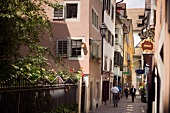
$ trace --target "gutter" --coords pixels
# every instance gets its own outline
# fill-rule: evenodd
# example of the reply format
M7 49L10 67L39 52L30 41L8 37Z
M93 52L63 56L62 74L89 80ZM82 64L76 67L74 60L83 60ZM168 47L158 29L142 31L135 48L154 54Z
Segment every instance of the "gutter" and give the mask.
M103 61L104 63L103 58L103 38L102 36L102 40L101 44L102 42L101 55L101 76L103 73ZM104 23L104 16L105 4L105 0L103 0L102 9L102 23Z

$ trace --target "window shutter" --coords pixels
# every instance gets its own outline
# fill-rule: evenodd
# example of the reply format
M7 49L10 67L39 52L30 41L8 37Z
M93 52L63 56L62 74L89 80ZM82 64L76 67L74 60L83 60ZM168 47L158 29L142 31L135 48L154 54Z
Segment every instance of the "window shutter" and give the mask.
M68 48L68 44L67 40L58 40L57 43L57 54L60 56L67 57L68 53L68 49L66 48Z
M60 8L54 8L53 13L53 19L64 19L64 6L62 5L60 6L58 7Z
M112 46L114 46L114 35L112 35Z

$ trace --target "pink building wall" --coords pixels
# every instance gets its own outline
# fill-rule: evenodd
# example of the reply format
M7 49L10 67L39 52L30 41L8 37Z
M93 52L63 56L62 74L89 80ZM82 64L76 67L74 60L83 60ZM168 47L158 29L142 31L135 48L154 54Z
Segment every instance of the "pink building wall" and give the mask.
M85 75L84 79L86 87L86 96L84 102L85 100L85 112L88 112L91 108L91 110L95 109L97 103L99 108L101 104L101 94L102 96L101 90L102 92L101 85L102 87L101 78L101 63L96 62L91 60L90 58L90 54L89 39L91 38L99 44L99 49L98 54L101 59L101 39L99 27L97 30L92 24L92 9L94 9L98 16L98 25L100 26L102 22L102 4L101 0L73 0L70 2L78 1L80 6L80 10L78 10L80 15L80 16L79 20L73 21L69 21L65 19L61 20L53 20L52 16L53 10L54 9L46 7L46 12L51 21L53 36L54 36L53 43L54 43L53 47L55 48L57 39L66 39L69 37L82 37L84 38L85 48L83 48L84 56L83 55L84 58L80 60L72 60L68 58L64 58L65 63L66 61L66 66L67 66L71 69L75 69L75 71L79 70L82 66L83 72ZM96 98L97 92L98 94L97 87L97 83L101 84L100 85L98 90L100 90L100 98ZM67 3L67 0L56 0L60 3L64 3L66 1ZM45 43L43 44L48 45L46 40L42 42ZM55 63L52 63L52 67L55 67ZM49 0L52 1L54 0Z
M83 70L85 74L90 74L90 70L91 68L91 72L97 67L99 70L95 72L93 72L95 76L96 75L100 75L100 72L99 64L96 64L96 66L93 67L94 62L90 62L93 64L91 65L90 66L89 45L89 38L92 38L96 40L101 40L101 38L99 28L97 31L92 25L92 7L95 9L98 14L99 18L99 25L101 25L102 8L102 2L99 0L98 1L94 0L80 0L80 21L67 21L63 20L57 21L59 20L53 20L52 15L53 9L51 8L46 8L46 10L47 14L51 21L53 34L54 38L53 40L55 44L56 40L61 38L63 39L69 37L85 37L85 40L86 46L85 50L87 54L84 56L84 60L65 60L65 61L68 65L71 68L75 68L73 69L77 70L81 67L83 67ZM56 0L60 3L63 3L63 0ZM101 54L101 50L100 52L101 47L102 46L100 46L99 51L99 55ZM101 41L99 41L99 44L101 45ZM45 40L44 45L46 42ZM49 0L52 1L54 0Z
M161 86L162 96L162 97L160 101L162 108L159 109L162 109L162 112L167 113L169 112L170 98L170 91L169 93L170 85L170 33L168 31L168 24L166 20L166 15L167 17L166 11L166 7L167 3L165 3L165 0L157 0L156 18L155 35L155 44L154 48L155 48L154 54L155 60L155 64L157 64L158 70L161 77L161 82L163 86L162 88ZM162 46L163 44L163 65L162 62L160 59L160 51L159 51ZM164 66L161 66L162 65Z

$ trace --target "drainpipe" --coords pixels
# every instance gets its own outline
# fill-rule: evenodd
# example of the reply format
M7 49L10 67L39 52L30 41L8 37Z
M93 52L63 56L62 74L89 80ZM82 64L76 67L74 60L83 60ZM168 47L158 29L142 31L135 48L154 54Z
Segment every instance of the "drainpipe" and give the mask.
M102 49L101 53L102 51L101 56L101 76L103 73L103 36L102 38L102 46L101 51ZM105 0L103 0L102 9L102 23L104 23L104 16L105 4Z

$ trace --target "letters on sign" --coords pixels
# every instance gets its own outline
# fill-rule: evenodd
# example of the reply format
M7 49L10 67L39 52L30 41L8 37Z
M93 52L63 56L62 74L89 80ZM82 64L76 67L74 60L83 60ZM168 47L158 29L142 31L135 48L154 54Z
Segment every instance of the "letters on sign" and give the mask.
M140 47L144 53L152 53L154 48L154 47L153 43L151 39L147 38L148 39L144 39L140 44Z

